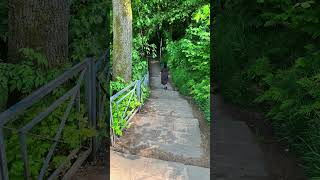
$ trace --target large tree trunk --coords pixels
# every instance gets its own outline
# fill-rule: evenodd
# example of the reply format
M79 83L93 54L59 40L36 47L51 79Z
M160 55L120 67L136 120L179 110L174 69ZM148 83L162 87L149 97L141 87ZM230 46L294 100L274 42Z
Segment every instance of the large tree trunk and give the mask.
M113 71L113 77L114 81L117 77L123 78L128 83L131 79L132 57L132 17L131 0L112 0L113 10L113 63L112 67Z
M50 66L55 66L60 65L67 61L68 61L68 31L69 9L69 1L65 0L9 0L9 26L8 49L8 61L14 63L19 63L21 60L21 54L18 52L20 48L33 48L31 49L42 48L41 52L43 52L47 58Z

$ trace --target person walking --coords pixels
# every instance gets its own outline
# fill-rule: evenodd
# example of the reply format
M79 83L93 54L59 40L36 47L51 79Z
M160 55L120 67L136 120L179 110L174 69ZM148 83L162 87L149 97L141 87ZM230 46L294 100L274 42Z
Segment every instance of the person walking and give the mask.
M166 63L165 63L163 68L161 70L161 83L163 86L163 88L167 90L168 76L168 68Z

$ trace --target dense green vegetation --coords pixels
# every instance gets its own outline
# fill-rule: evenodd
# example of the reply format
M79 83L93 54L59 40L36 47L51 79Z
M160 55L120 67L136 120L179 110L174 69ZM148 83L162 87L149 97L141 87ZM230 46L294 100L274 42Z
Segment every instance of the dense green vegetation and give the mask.
M288 146L289 150L296 154L309 177L320 177L320 121L319 117L320 103L319 79L320 75L319 25L320 11L320 5L315 1L274 0L270 1L256 0L246 1L242 0L236 1L226 1L217 4L215 36L216 40L215 54L216 58L215 74L214 78L218 85L220 93L229 101L247 108L254 108L265 113L272 124L277 134L284 144Z
M0 44L1 48L0 65L0 112L12 105L55 78L74 64L85 59L86 56L100 56L104 53L106 46L106 17L108 12L106 8L108 1L95 0L90 2L79 0L73 0L70 9L69 36L69 61L61 66L53 67L48 67L47 57L42 53L40 49L32 49L28 47L20 49L23 59L21 63L13 64L7 62L7 50L8 20L7 1L0 2ZM44 99L34 105L23 114L10 123L6 125L5 131L7 154L8 167L10 179L23 179L23 163L21 158L21 154L17 129L23 126L34 118L38 113L42 112L56 100L69 90L75 84L76 80L75 78L66 83ZM33 128L27 136L28 155L31 179L36 179L39 173L52 142L67 106L69 101L66 101L40 123ZM69 116L55 152L46 174L47 176L60 165L71 151L83 145L88 145L88 138L96 135L96 131L90 128L87 119L86 110L84 106L84 98L81 94L80 114L73 108ZM70 166L71 162L67 162L65 166ZM106 125L99 124L100 128ZM83 86L80 91L84 91Z

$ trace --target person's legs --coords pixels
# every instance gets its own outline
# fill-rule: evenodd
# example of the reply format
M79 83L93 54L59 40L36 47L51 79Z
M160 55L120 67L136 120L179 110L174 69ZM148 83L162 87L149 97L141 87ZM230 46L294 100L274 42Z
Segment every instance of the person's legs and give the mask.
M165 79L165 83L164 86L166 87L163 87L167 90L168 77L166 77Z

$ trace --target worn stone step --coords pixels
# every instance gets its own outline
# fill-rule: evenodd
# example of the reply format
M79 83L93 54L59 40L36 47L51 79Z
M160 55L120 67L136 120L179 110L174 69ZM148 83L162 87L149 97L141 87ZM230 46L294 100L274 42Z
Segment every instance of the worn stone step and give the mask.
M162 127L167 128L171 128L172 131L174 127L177 130L181 130L181 128L188 128L199 127L199 123L198 119L191 117L184 117L168 116L159 114L145 113L140 113L136 114L133 121L132 120L132 125L139 126L144 126L150 128L157 128Z
M179 96L179 92L170 90L160 89L155 89L151 91L151 98L156 99L160 99L158 98L165 99L170 99L177 100L182 99L180 95Z
M161 79L160 75L158 76L154 76L150 77L150 83L152 88L156 88L161 89L163 87L161 83ZM171 86L169 82L167 85L168 90L173 90L172 86Z
M187 165L180 163L165 161L133 155L130 155L111 151L110 176L111 180L136 180L140 179L147 180L193 180L210 180L210 168L205 168Z
M189 103L185 100L181 99L182 100L164 99L156 99L150 98L148 102L145 104L144 109L146 109L147 112L152 112L156 113L160 115L168 116L181 117L185 117L190 118L194 117L192 112L192 108Z
M202 154L203 154L201 144L202 143L198 120L194 118L186 118L170 117L158 115L154 116L149 114L143 114L145 115L138 114L134 119L134 120L131 124L132 127L127 134L126 134L119 139L119 143L129 145L129 147L126 147L127 151L137 154L141 152L149 151L149 155L161 153L166 155L170 154L173 156L182 156L188 158L201 158Z

